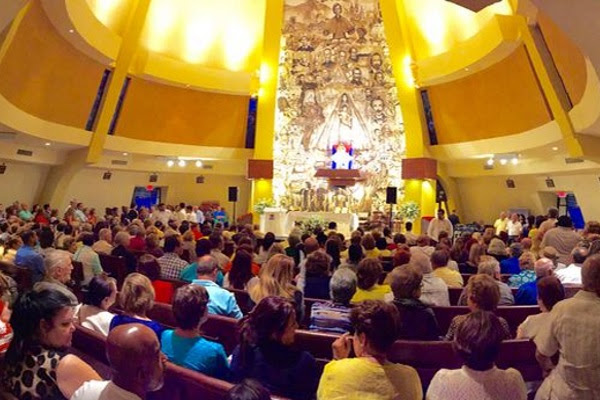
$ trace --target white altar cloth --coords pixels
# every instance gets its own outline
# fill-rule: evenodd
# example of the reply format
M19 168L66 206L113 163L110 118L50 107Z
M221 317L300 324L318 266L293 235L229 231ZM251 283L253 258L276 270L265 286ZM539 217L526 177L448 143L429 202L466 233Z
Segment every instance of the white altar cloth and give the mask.
M263 232L272 232L278 237L287 237L289 233L294 227L296 222L308 219L312 217L319 217L323 220L325 225L323 228L326 229L329 222L337 222L337 232L341 233L348 238L351 232L357 229L359 225L359 219L357 215L352 213L316 212L294 211L288 212L278 209L271 209L267 208L260 219L260 230Z

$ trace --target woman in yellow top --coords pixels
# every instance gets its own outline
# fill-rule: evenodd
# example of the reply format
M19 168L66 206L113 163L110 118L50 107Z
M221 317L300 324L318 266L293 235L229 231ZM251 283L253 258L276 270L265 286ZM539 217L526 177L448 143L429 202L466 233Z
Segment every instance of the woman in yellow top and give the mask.
M366 301L351 310L350 319L355 332L353 337L346 333L336 340L332 346L334 360L326 365L320 381L317 396L318 400L394 400L398 399L407 400L421 400L423 396L421 381L416 371L412 367L388 362L386 354L396 340L400 324L400 319L396 306L380 301ZM352 346L357 358L348 358Z
M352 298L351 303L357 303L366 300L393 300L393 295L391 292L391 287L388 285L379 285L378 283L383 271L382 265L378 259L366 258L361 261L358 266L357 275L358 280L357 284L358 288L355 294Z
M376 242L373 236L369 233L368 233L364 235L364 236L361 243L364 249L364 253L366 258L378 258L380 254L380 250L376 247Z

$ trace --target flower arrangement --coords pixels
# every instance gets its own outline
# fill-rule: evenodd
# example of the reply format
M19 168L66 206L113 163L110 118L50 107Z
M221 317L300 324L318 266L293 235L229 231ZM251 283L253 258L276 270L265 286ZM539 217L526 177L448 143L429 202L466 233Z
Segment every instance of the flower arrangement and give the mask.
M398 210L398 215L405 220L410 221L415 221L419 217L420 213L420 207L416 202L412 201L407 201L399 205Z
M313 234L317 228L323 228L326 224L324 219L318 216L312 216L312 217L299 221L299 227L303 233Z
M273 200L265 198L261 198L254 204L253 209L257 214L262 215L264 214L266 208L273 207L275 204Z

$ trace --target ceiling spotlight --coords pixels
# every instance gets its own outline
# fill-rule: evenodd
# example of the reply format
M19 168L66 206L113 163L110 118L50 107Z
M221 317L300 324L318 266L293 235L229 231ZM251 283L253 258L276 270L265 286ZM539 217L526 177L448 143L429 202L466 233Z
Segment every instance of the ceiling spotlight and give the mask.
M186 166L186 162L183 160L179 160L178 162L178 166L183 168L184 167Z
M506 165L508 161L507 159L503 158L500 159L500 164L502 165Z
M168 160L167 162L167 166L169 167L173 167L174 165L174 161L172 160Z
M49 146L52 144L50 142L46 142L45 145L45 146Z
M128 153L127 152L123 152L123 156L128 156Z
M511 159L511 163L514 165L517 165L518 163L519 162L517 157L515 157Z
M74 29L69 29L69 33L74 33Z
M552 148L553 151L558 151L558 147L555 146L553 147Z
M195 163L195 165L197 168L201 168L202 166L203 165L201 160L197 160Z
M494 164L494 160L493 158L489 158L486 162L487 165L489 166L493 166Z

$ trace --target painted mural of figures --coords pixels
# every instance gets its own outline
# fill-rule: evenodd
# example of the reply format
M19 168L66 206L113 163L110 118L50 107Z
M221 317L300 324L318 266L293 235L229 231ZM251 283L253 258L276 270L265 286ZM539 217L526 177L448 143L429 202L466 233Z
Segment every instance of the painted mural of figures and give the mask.
M381 125L385 124L394 117L394 112L386 107L386 105L383 99L379 97L374 97L370 103L370 111L371 121L377 125Z
M401 162L405 150L402 120L379 8L379 0L285 0L284 29L280 61L275 126L274 160L275 164L273 184L275 201L281 206L304 210L321 211L329 210L369 211L381 202L377 194L386 186L401 186ZM354 149L352 168L360 170L366 179L342 191L327 187L314 175L319 168L331 168L332 147L341 143L348 144Z
M370 139L369 131L359 111L348 93L343 93L340 97L335 107L329 116L319 135L315 137L310 147L323 150L329 150L335 145L342 143L351 144L353 149L358 150L364 149L370 147L372 143Z
M328 22L325 32L326 37L332 35L332 39L347 39L349 34L354 33L354 27L350 21L342 15L343 11L342 7L340 3L335 3L332 8L334 15Z
M302 142L305 149L308 150L312 133L324 122L323 110L319 103L319 102L316 90L312 85L306 85L302 92L300 100L301 108L301 117L303 121L304 131Z

